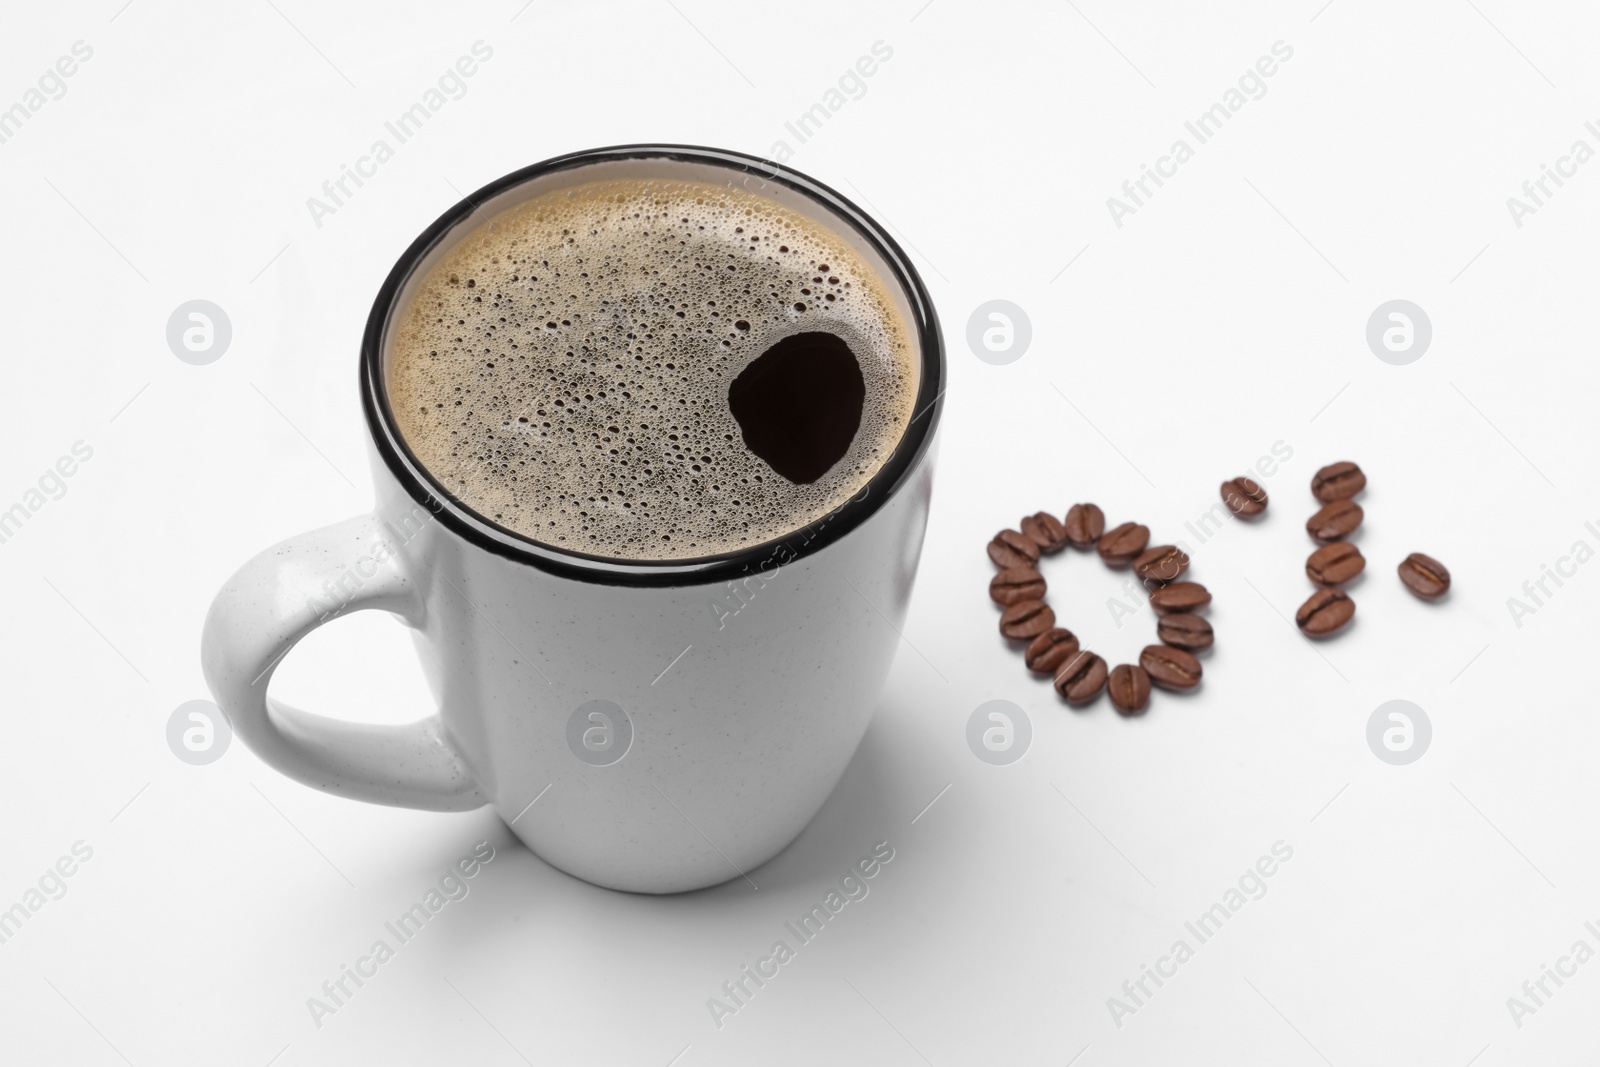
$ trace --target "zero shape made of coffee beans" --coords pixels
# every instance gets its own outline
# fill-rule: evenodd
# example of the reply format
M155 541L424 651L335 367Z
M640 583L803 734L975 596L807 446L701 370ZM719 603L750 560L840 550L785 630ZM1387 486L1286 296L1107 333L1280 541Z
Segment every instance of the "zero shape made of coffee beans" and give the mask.
M1080 649L1078 638L1068 630L1057 627L1048 630L1033 639L1025 650L1024 659L1027 669L1035 673L1053 676L1063 662Z
M1255 481L1245 476L1240 476L1223 482L1220 488L1221 498L1232 514L1243 519L1252 519L1264 513L1268 504L1267 492Z
M1003 609L998 629L1006 639L1026 643L1024 659L1028 671L1051 676L1054 689L1071 705L1085 705L1107 689L1118 715L1139 715L1147 709L1152 687L1183 691L1199 686L1203 672L1194 652L1210 648L1215 638L1209 622L1193 613L1211 602L1211 593L1200 583L1178 580L1191 563L1186 553L1175 545L1149 546L1150 530L1131 521L1105 531L1103 512L1093 504L1075 504L1060 521L1044 511L1023 518L1019 530L1002 530L989 542L988 556L1002 570L991 579L990 595ZM1044 600L1047 586L1036 564L1042 555L1057 552L1067 544L1095 548L1107 566L1131 566L1147 586L1161 644L1145 647L1137 664L1121 664L1113 671L1102 657L1082 648L1076 635L1057 625L1054 612ZM1233 479L1239 498L1264 506L1266 493L1250 479ZM1316 632L1337 620L1332 616L1313 613L1304 626ZM1354 546L1343 546L1327 557L1344 561ZM1335 519L1349 519L1351 505L1328 512ZM1355 508L1351 531L1360 524L1360 508Z
M1191 581L1180 581L1160 586L1150 592L1149 601L1153 609L1160 614L1193 612L1209 604L1213 598L1204 585Z
M1139 664L1149 676L1152 684L1168 690L1185 691L1195 688L1200 684L1203 671L1197 658L1188 651L1162 644L1148 646L1140 653Z
M1099 554L1104 562L1111 566L1124 566L1131 563L1144 552L1149 542L1150 530L1139 523L1127 522L1105 532L1099 539L1096 546Z
M1091 503L1080 503L1070 506L1063 523L1069 543L1080 549L1094 546L1105 532L1105 519L1103 511L1096 505Z
M1321 468L1314 474L1311 484L1312 493L1319 501L1328 502L1350 498L1363 490L1367 482L1366 477L1358 465L1352 462L1342 461Z
M1157 637L1164 644L1189 651L1200 651L1211 647L1214 643L1214 632L1210 623L1200 616L1187 613L1174 613L1161 616L1157 619Z
M1125 717L1142 714L1148 706L1151 690L1151 680L1147 672L1139 665L1121 664L1112 670L1108 676L1106 691L1116 711Z
M1361 526L1364 517L1363 508L1349 499L1337 499L1323 506L1307 521L1306 528L1309 535L1319 543L1329 543L1345 539Z
M1021 566L1032 566L1038 562L1041 553L1039 546L1019 531L1007 529L996 534L987 547L988 556L995 565L1003 569Z
M1008 639L1030 641L1053 627L1055 619L1053 610L1040 599L1018 601L1008 606L1002 614L999 626L1001 634Z
M1040 572L1031 566L1009 567L997 573L991 581L989 588L991 599L1004 607L1022 600L1038 600L1045 596L1047 586Z
M1107 683L1108 671L1104 659L1096 654L1086 650L1079 650L1067 659L1058 669L1053 680L1054 689L1071 704L1080 705L1092 702L1100 693Z
M1297 625L1306 636L1314 638L1325 638L1340 632L1350 624L1355 614L1355 602L1339 588L1325 588L1317 591L1297 610L1295 620Z

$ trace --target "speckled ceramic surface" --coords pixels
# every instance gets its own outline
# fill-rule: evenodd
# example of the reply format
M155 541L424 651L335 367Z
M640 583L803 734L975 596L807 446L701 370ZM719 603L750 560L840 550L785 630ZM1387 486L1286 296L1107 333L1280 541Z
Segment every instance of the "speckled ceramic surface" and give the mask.
M491 804L528 846L551 864L596 884L648 893L687 890L735 878L773 856L798 834L830 793L862 738L899 639L927 518L932 462L926 458L913 479L861 526L826 548L742 582L645 589L564 578L468 544L408 497L382 463L374 463L380 494L377 511L282 542L248 562L221 590L206 620L202 658L211 690L239 735L262 759L308 785L359 800L450 811ZM410 625L440 708L437 718L401 727L355 725L291 708L267 696L272 672L295 642L326 620L363 608L393 611ZM569 720L591 701L607 701L627 716L579 717L599 743L629 730L632 740L616 761L596 766L569 744Z

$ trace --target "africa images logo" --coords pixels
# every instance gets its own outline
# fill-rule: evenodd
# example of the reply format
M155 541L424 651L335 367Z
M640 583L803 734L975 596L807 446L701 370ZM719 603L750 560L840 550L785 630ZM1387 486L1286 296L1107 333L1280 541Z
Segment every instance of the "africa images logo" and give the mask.
M324 981L320 991L322 995L306 998L306 1007L316 1028L322 1028L326 1017L337 1014L362 987L380 973L380 968L395 957L399 949L411 941L450 903L464 900L470 892L469 880L477 876L497 855L494 847L488 841L479 841L471 853L445 869L435 886L430 886L421 899L382 926L388 936L377 939L366 954L357 958L353 967L343 964L335 977Z
M780 968L797 958L798 951L819 936L826 926L850 903L864 900L870 891L869 881L878 875L895 857L895 849L886 840L875 843L870 854L860 859L838 879L837 888L830 888L817 903L795 921L785 922L784 927L794 940L793 946L785 939L775 940L768 954L758 959L753 968L745 964L733 979L723 982L722 997L708 997L706 1003L713 1024L720 1030L725 1020L747 1007L752 997L780 974Z

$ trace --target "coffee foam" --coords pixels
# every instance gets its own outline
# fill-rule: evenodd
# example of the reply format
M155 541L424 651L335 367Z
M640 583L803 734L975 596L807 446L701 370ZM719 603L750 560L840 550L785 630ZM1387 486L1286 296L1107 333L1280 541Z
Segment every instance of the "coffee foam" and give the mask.
M822 517L856 494L889 457L910 421L919 374L911 332L890 294L862 256L837 236L790 208L740 188L682 180L604 180L546 192L485 219L429 269L390 326L387 380L392 409L406 444L443 487L474 511L537 542L597 556L664 561L718 554L770 541ZM813 484L793 484L748 450L727 402L730 383L746 366L783 337L823 330L843 338L856 357L866 386L860 426L845 456Z

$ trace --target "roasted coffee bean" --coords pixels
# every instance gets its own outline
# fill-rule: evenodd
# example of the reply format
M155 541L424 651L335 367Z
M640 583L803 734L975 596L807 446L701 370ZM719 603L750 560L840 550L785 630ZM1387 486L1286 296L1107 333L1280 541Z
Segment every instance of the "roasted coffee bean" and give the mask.
M1268 503L1267 492L1256 482L1247 476L1240 476L1221 483L1220 492L1223 502L1235 516L1248 519L1258 516L1265 511Z
M1063 628L1052 628L1034 638L1025 651L1025 664L1030 671L1053 676L1057 668L1069 657L1080 650L1079 641L1074 634Z
M1039 561L1040 555L1039 546L1018 531L1007 529L999 532L990 542L987 549L989 557L1000 568L1008 568L1020 566L1031 566Z
M1044 554L1053 554L1064 548L1068 542L1064 525L1058 519L1046 512L1041 511L1022 520L1020 524L1021 532L1037 545Z
M1018 601L1008 606L1000 618L1000 632L1004 637L1014 640L1030 640L1050 629L1054 625L1055 617L1052 609L1040 599Z
M1366 477L1357 464L1350 462L1338 462L1324 467L1317 471L1312 480L1311 487L1314 496L1320 501L1327 502L1350 498L1363 490L1366 484Z
M1066 660L1058 669L1054 677L1053 685L1057 692L1071 704L1086 704L1094 700L1105 686L1108 674L1106 663L1100 656L1086 650L1079 650Z
M1352 620L1355 613L1355 602L1339 588L1325 588L1317 591L1296 611L1296 623L1300 630L1309 637L1320 638L1330 636L1345 628Z
M1353 533L1362 523L1364 515L1362 508L1357 504L1347 499L1337 499L1323 506L1307 521L1306 530L1317 541L1325 543L1341 540Z
M1143 713L1147 708L1151 691L1151 678L1144 668L1135 665L1123 664L1113 669L1108 676L1107 693L1116 711L1123 716L1131 716Z
M1165 689L1180 691L1192 689L1199 685L1202 677L1202 669L1197 657L1180 648L1159 644L1145 647L1140 655L1139 664L1149 676L1150 682Z
M1149 528L1137 523L1127 522L1105 532L1097 542L1098 553L1109 566L1121 566L1129 564L1143 552L1148 544L1150 533Z
M991 598L1000 605L1009 605L1021 600L1042 599L1045 595L1047 586L1039 572L1031 567L1023 566L1010 568L1000 571L990 582L989 591Z
M1442 564L1428 556L1420 553L1411 553L1398 567L1399 578L1413 594L1425 600L1436 600L1447 593L1451 584L1450 573Z
M1165 545L1147 549L1136 558L1133 564L1133 569L1138 576L1148 582L1168 582L1176 580L1189 566L1189 557L1175 546Z
M1105 531L1105 520L1103 512L1097 505L1090 503L1079 503L1071 506L1065 516L1064 525L1069 543L1078 548L1089 548L1097 542Z
M1202 584L1191 581L1179 581L1159 587L1150 593L1149 600L1153 608L1159 613L1192 612L1210 603L1212 598L1210 593Z
M1211 647L1214 642L1214 631L1207 620L1197 615L1185 613L1175 613L1162 616L1157 620L1157 635L1159 640L1168 645L1186 650L1197 651Z
M1305 567L1308 578L1319 587L1341 585L1357 577L1364 569L1366 561L1358 548L1347 542L1335 542L1317 550L1307 559Z

